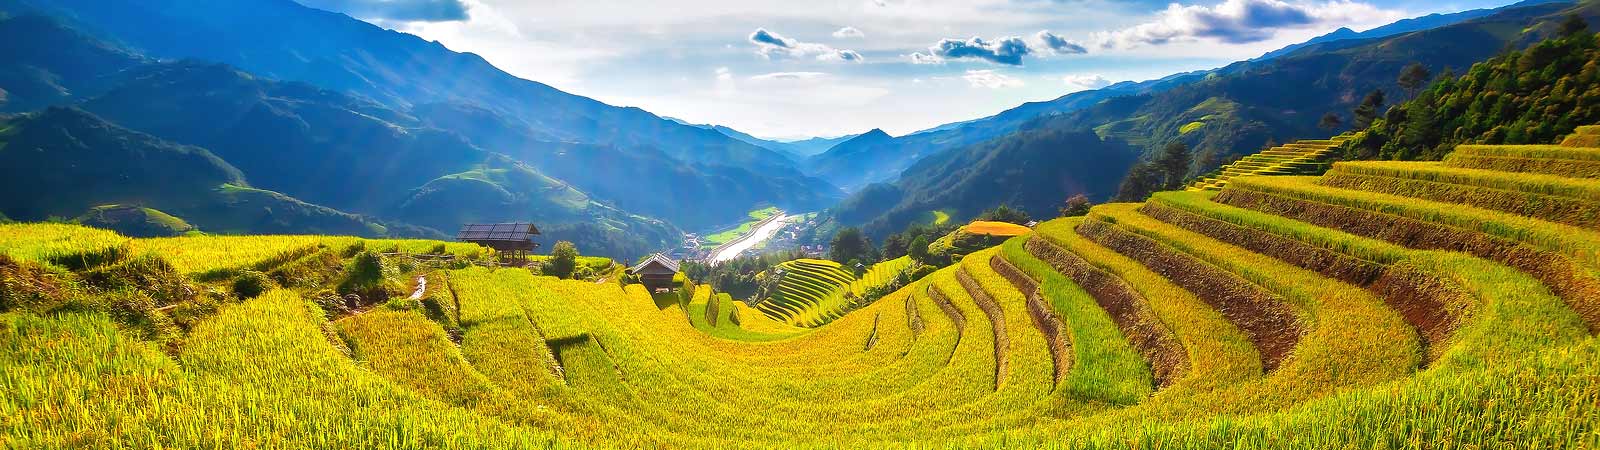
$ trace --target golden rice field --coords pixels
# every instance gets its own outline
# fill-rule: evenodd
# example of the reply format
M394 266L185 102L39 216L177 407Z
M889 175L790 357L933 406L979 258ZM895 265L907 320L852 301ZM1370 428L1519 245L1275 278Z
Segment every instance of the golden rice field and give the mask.
M849 269L834 261L814 259L800 259L779 264L772 273L779 278L775 291L756 307L773 319L793 326L812 327L824 325L846 313L851 304L861 298L869 289L890 284L894 277L911 266L912 262L908 256L878 263L869 268L858 279Z
M200 275L233 268L270 269L303 248L431 251L439 244L311 237L133 239L66 225L0 225L0 364L0 448L687 448L1600 449L1600 228L1589 222L1592 180L1552 162L1521 173L1516 162L1452 159L1442 163L1339 163L1324 177L1235 176L1223 189L1160 193L1145 203L1099 205L1086 217L1052 220L958 261L881 299L819 323L795 302L751 305L704 284L657 296L636 285L555 279L517 268L408 268L384 258L381 275L410 288L418 275L428 283L417 301L399 299L350 311L328 307L312 289L278 286L252 296ZM103 280L138 254L167 259L198 295L166 309L117 306L126 302L38 301L68 294L123 299L143 292L140 283L109 289ZM860 280L826 262L794 261L792 295L824 299L864 290L910 265L900 259L880 264ZM1492 157L1583 160L1578 148L1512 147L1474 150ZM138 326L169 316L183 325L180 339L153 340ZM327 270L355 271L358 259L340 255ZM467 256L475 250L450 243L446 251Z
M1024 226L1004 222L984 221L974 221L962 227L961 230L972 234L1006 237L1020 236L1028 233L1032 230Z

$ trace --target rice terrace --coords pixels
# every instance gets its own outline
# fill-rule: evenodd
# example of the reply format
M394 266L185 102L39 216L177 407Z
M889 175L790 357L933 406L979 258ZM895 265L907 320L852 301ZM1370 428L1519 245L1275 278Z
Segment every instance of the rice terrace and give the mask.
M1204 0L1159 7L1068 2L941 2L776 7L755 2L730 11L794 28L792 37L753 24L724 45L727 16L650 3L546 5L551 16L516 2L248 0L211 5L173 0L1 0L0 134L0 448L439 448L1600 449L1600 34L1600 2L1474 2L1468 11L1409 1ZM621 64L582 43L561 41L573 54L510 56L497 48L548 49L563 36L607 30L615 44L673 52ZM568 86L789 139L768 138L584 98L526 78L542 74ZM1112 73L1143 64L1165 72L1120 83L1058 74L1072 63ZM980 26L1026 37L940 39L932 47L894 43ZM1021 104L979 119L910 98L933 95L942 103ZM674 84L686 58L715 88ZM879 120L885 129L829 135L842 121ZM1192 60L1163 56L1199 46L1220 55ZM911 118L882 113L875 102L906 102ZM850 18L850 24L805 25L824 12ZM888 32L909 17L929 22L897 37ZM747 101L793 109L758 118ZM1074 18L1092 11L1126 28ZM892 78L905 90L866 88Z

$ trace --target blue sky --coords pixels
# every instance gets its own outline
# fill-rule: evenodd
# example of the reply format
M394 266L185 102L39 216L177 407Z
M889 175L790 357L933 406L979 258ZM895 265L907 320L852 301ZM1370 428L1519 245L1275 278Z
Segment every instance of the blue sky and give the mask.
M781 138L842 135L881 127L895 136L947 123L987 116L1024 102L1045 100L1118 81L1156 78L1178 72L1217 67L1344 27L1362 30L1408 17L1504 5L1508 0L1419 1L1415 0L1190 0L1180 1L1038 0L719 0L694 1L620 0L301 0L303 4L341 12L389 28L440 41L453 50L475 52L510 73L616 105L632 106L697 123L723 124L758 136Z

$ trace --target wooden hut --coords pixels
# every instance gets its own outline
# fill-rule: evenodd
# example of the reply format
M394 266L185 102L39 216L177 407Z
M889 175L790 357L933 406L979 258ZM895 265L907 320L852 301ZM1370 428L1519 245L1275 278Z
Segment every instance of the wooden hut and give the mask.
M644 286L652 291L667 290L673 290L678 287L673 281L679 270L679 263L660 253L656 253L632 268L628 269L628 273L636 275Z
M498 224L472 224L464 225L458 233L457 240L463 242L470 242L496 250L502 260L513 260L526 261L529 254L539 247L538 243L533 242L533 237L541 234L535 225L528 223L500 223Z

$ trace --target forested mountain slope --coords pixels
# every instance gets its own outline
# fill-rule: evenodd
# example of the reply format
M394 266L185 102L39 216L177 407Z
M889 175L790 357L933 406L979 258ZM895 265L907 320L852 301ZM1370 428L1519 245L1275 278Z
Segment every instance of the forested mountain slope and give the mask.
M270 234L307 233L367 236L441 236L437 233L397 224L386 226L378 221L303 202L278 193L250 187L239 170L204 149L179 145L116 126L77 109L56 108L0 122L0 207L10 219L29 221L77 217L101 205L120 204L140 205L176 216L209 232Z
M1380 89L1397 99L1409 94L1397 83L1397 74L1406 66L1417 62L1438 74L1449 68L1461 70L1496 53L1508 45L1523 46L1555 34L1560 21L1569 14L1600 19L1600 7L1593 3L1531 3L1502 8L1485 16L1435 28L1376 39L1354 39L1312 44L1269 60L1240 62L1199 76L1180 77L1150 92L1106 98L1078 109L1038 119L1009 136L995 138L996 142L1040 133L1046 127L1068 132L1090 130L1101 139L1059 146L1057 152L1108 142L1126 142L1135 155L1148 155L1170 142L1183 142L1196 154L1189 175L1202 173L1242 154L1256 151L1271 142L1288 142L1302 138L1320 138L1343 131L1319 128L1320 119L1330 111L1350 122L1349 113L1367 93ZM925 210L946 208L973 215L994 204L934 203L917 201L937 195L947 198L982 198L978 193L953 191L923 192L914 186L935 186L947 179L1005 178L1006 170L976 173L969 167L948 166L946 170L924 170L938 164L919 164L893 183L901 194L887 197L883 188L873 190L876 201L849 200L833 213L835 217L861 218L861 222L840 221L842 225L866 224L873 234L880 237L926 217ZM1056 198L1056 202L1025 205L1034 215L1049 215L1065 198L1081 193L1101 202L1115 194L1115 183L1092 184L1082 175L1100 170L1100 166L1067 168L1063 178L1035 182L1054 192L1034 191L1028 195ZM966 159L975 160L1004 146L982 143L942 150L949 153L967 153ZM1035 163L1025 159L1015 159L1002 167L1014 171ZM956 156L927 156L927 161L950 160ZM991 195L1001 200L1011 194Z
M689 214L681 203L664 202L661 195L626 200L658 201L628 208L691 228L733 220L761 203L796 209L823 208L843 195L825 181L804 176L789 157L706 129L683 125L635 108L615 107L504 73L476 55L451 51L411 35L389 31L343 15L309 8L288 0L252 0L218 3L166 0L158 1L0 0L0 10L15 16L46 13L87 33L154 58L201 60L226 63L260 78L302 82L367 101L419 119L420 125L450 129L480 147L509 155L567 156L544 154L569 141L609 148L600 155L577 155L609 164L664 168L677 176L662 178L672 185L642 187L694 193L714 186L737 194ZM602 186L619 183L622 178L604 178L611 173L571 172L553 175L584 190L605 191ZM472 111L491 127L463 127L441 116L440 111ZM622 204L624 195L606 199ZM662 165L662 154L673 160Z

